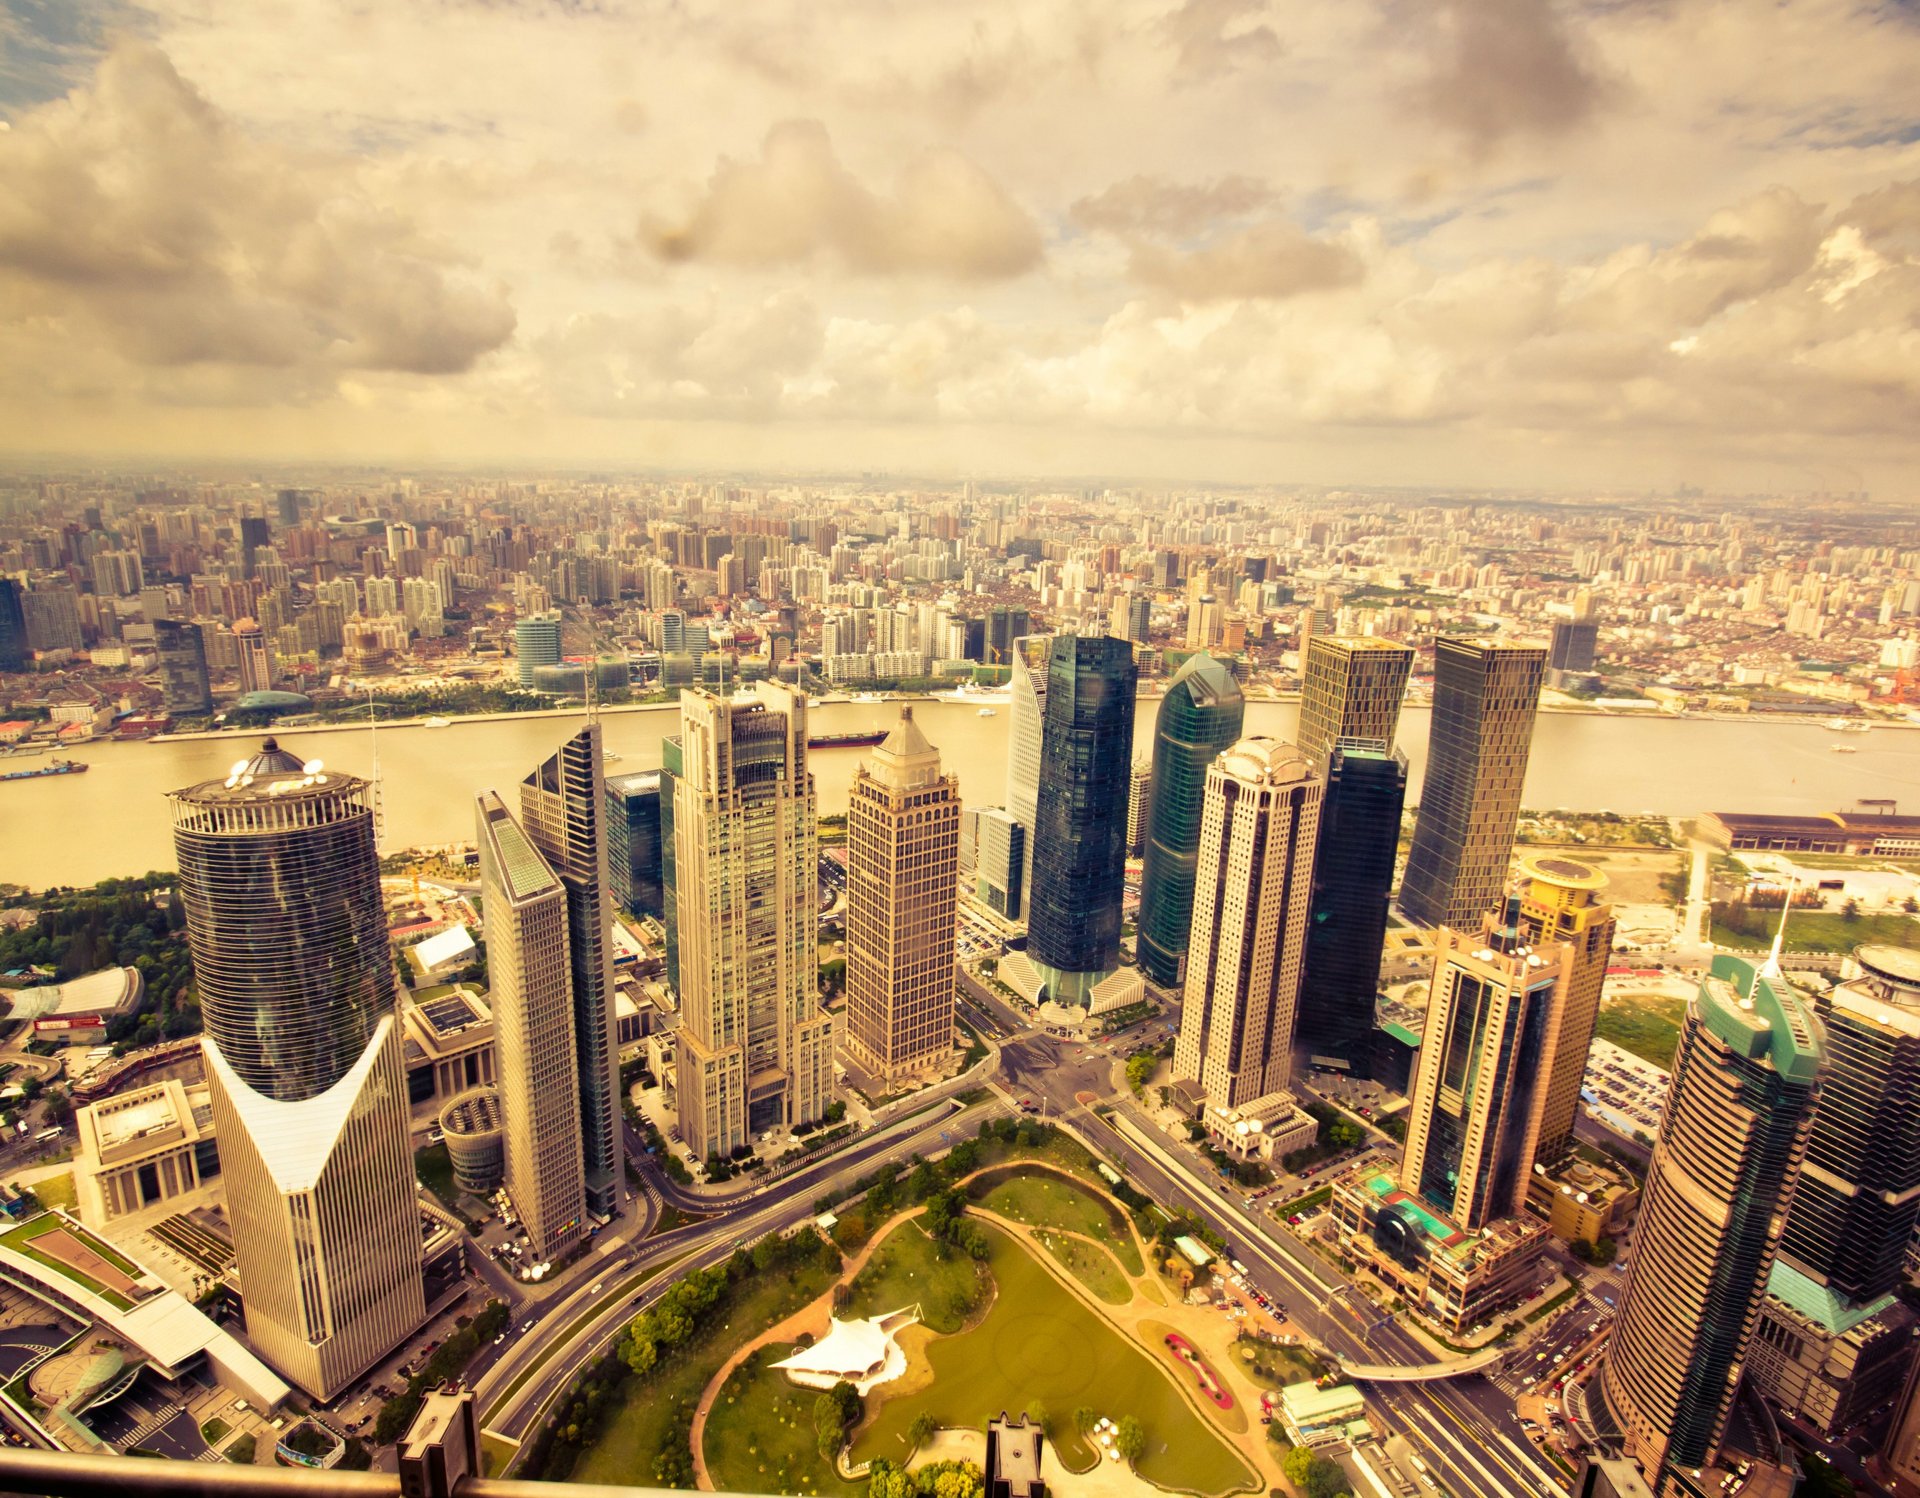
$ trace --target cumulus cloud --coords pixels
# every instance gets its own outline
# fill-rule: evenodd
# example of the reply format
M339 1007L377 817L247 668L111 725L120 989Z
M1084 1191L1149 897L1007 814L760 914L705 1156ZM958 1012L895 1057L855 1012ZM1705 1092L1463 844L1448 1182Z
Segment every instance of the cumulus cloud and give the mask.
M1285 50L1273 28L1260 18L1267 12L1264 0L1185 0L1161 21L1162 36L1174 50L1176 75L1188 82L1205 82L1242 68L1254 68L1280 60Z
M1415 33L1425 50L1427 74L1415 94L1425 116L1482 150L1515 135L1560 135L1586 122L1600 106L1605 91L1602 78L1567 24L1555 0L1440 0L1434 4L1415 3L1409 12L1420 20Z
M1365 272L1357 255L1345 244L1308 235L1299 226L1284 220L1272 220L1232 233L1201 249L1185 253L1147 242L1134 246L1130 270L1136 280L1190 301L1242 298L1282 298L1354 284Z
M250 138L184 80L162 52L142 44L125 44L106 57L92 85L23 115L0 142L0 277L12 305L88 324L137 364L182 365L211 362L284 367L303 365L444 374L464 370L511 335L516 318L502 291L476 284L403 218L371 202L342 163L273 148Z
M1071 219L1083 228L1121 233L1146 233L1182 239L1223 219L1236 218L1271 205L1277 196L1266 184L1246 175L1233 174L1202 184L1181 183L1138 174L1076 201L1069 210Z
M902 171L891 195L876 193L853 176L837 158L825 127L815 120L793 120L772 128L756 161L722 159L690 213L672 222L653 216L642 224L641 241L660 259L765 268L826 258L863 275L929 274L969 280L999 279L1021 274L1041 262L1041 238L1034 220L983 170L956 152L938 149L919 156Z

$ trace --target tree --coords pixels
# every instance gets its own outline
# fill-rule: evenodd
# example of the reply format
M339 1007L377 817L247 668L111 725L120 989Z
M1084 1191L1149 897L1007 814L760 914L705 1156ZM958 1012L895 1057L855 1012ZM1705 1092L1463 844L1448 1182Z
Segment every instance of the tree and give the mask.
M1853 898L1847 898L1843 903L1840 914L1843 921L1850 924L1858 921L1860 914L1860 908L1857 900Z
M937 1432L938 1426L931 1413L923 1410L911 1422L908 1434L909 1445L916 1450L927 1445Z
M1584 1239L1575 1239L1570 1246L1570 1250L1574 1257L1581 1262L1590 1264L1595 1262L1596 1254L1594 1242Z
M1074 1412L1074 1422L1076 1430L1083 1435L1091 1431L1097 1421L1097 1416L1094 1410L1088 1406L1079 1406Z
M1308 1447L1293 1447L1282 1460L1282 1470L1287 1479L1297 1487L1302 1487L1306 1485L1314 1454Z
M1129 1414L1121 1417L1117 1424L1115 1438L1115 1446L1124 1460L1131 1464L1137 1464L1148 1448L1145 1428L1137 1418Z
M1603 1236L1594 1245L1593 1261L1596 1265L1605 1266L1613 1263L1617 1256L1618 1245L1615 1239Z

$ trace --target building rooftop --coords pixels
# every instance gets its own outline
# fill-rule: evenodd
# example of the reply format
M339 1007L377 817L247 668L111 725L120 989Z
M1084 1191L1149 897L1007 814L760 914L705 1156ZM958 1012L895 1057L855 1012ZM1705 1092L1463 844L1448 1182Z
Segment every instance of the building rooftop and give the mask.
M14 991L12 1009L8 1017L14 1020L31 1020L57 1016L108 1015L130 1012L137 1007L145 989L141 974L134 967L112 967L72 979L66 983Z
M1896 1301L1891 1293L1862 1305L1853 1305L1842 1296L1808 1277L1782 1260L1776 1259L1770 1273L1767 1289L1769 1293L1831 1334L1842 1335L1883 1312Z

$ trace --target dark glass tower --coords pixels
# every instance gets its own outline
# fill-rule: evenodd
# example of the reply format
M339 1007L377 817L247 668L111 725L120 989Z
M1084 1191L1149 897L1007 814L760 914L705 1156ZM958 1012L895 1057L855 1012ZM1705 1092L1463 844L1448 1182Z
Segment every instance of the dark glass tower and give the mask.
M662 783L659 771L649 771L607 778L610 889L617 904L631 914L660 916L663 912L662 897L661 837Z
M192 716L206 716L213 711L202 629L199 624L163 618L153 622L166 710L170 713Z
M1050 997L1062 1003L1086 1005L1094 985L1118 967L1125 865L1126 807L1129 788L1137 672L1131 643L1106 637L1059 635L1050 640L1046 660L1047 693L1042 738L1029 909L1029 954L1045 981Z
M1408 770L1406 757L1396 750L1336 747L1327 766L1327 787L1322 801L1301 995L1295 1026L1295 1046L1309 1065L1331 1063L1361 1074L1367 1073L1382 955Z
M1441 638L1435 646L1435 687L1429 752L1415 832L1400 896L1401 908L1417 925L1472 930L1486 911L1498 908L1503 898L1546 658L1544 647L1471 639Z
M591 1211L604 1218L613 1216L619 1204L620 1166L616 1036L609 928L607 818L600 727L592 722L571 736L521 784L522 820L526 834L567 889L569 943L588 1201Z
M333 1087L358 1061L379 1022L395 1011L395 982L379 881L370 784L332 771L308 776L301 760L268 738L258 754L237 764L229 776L172 793L174 839L195 978L207 1033L240 1079L261 1096L286 1101L306 1100ZM268 793L275 783L298 789Z
M1173 679L1162 702L1155 730L1138 933L1138 963L1145 977L1164 988L1176 988L1184 979L1207 768L1215 758L1241 737L1245 702L1237 682L1225 664L1204 652L1190 657Z
M22 602L23 591L19 583L10 578L0 578L0 671L20 671L25 669L28 650L26 627Z

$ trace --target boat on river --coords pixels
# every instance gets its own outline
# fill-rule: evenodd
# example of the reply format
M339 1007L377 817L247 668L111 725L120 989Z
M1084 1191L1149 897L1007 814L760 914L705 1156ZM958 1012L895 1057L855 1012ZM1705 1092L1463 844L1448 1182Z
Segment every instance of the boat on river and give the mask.
M89 766L84 763L58 758L42 766L0 773L0 781L14 781L87 772Z

